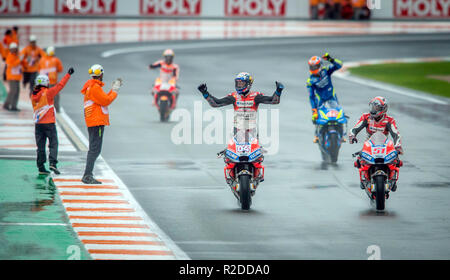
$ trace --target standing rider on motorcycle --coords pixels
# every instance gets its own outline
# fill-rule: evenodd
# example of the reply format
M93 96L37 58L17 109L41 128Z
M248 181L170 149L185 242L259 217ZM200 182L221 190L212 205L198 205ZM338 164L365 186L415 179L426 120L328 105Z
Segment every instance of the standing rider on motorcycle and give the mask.
M350 144L357 143L358 141L356 135L366 127L367 137L369 139L371 135L377 132L382 132L386 137L389 133L391 135L394 141L394 146L399 154L403 154L403 151L401 143L401 136L397 128L396 124L395 119L387 115L388 105L388 101L384 97L378 96L369 101L369 112L362 115L359 120L356 124L351 130L349 134L349 140ZM358 158L354 166L360 166L361 163ZM395 183L391 191L395 191L397 187ZM399 166L401 166L401 162L398 160Z
M178 81L180 69L178 64L173 63L174 56L174 52L170 49L166 49L163 53L164 60L159 60L149 65L150 70L151 69L160 68L160 78L162 82L168 82L173 79L173 80L175 82L175 86L177 81ZM177 99L179 94L179 93L178 89L175 94ZM152 96L156 93L152 92Z
M249 73L241 72L235 77L235 87L236 91L229 94L225 97L219 99L215 97L208 92L206 84L202 84L198 86L198 90L202 93L204 97L212 107L220 107L233 104L235 113L234 114L234 134L244 131L244 133L256 131L256 126L257 112L259 104L279 104L281 94L284 88L283 84L276 82L276 90L272 96L265 96L263 93L255 91L250 91L253 82L253 78Z
M327 101L334 100L338 102L336 94L331 80L331 75L336 71L343 67L343 62L337 59L332 58L327 52L322 58L332 63L324 67L322 65L322 60L319 56L314 56L308 61L310 72L310 77L307 81L307 87L309 94L310 101L312 109L312 120L314 124L318 118L318 109L323 103ZM315 136L313 140L314 144L318 142L318 128L316 124ZM345 140L343 137L342 139L344 142Z

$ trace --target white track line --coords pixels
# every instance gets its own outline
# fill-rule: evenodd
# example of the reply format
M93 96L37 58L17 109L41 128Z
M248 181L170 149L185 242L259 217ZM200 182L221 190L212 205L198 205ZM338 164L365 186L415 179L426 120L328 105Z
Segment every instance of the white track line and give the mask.
M323 43L325 42L323 37L318 37L316 38L286 38L274 40L272 39L257 39L245 41L221 41L209 42L209 41L194 43L167 43L164 45L171 45L171 48L178 50L186 50L202 48L238 47L257 46L280 45L288 45L293 44L297 45L317 43ZM145 46L142 46L114 49L102 52L100 55L102 58L106 58L118 55L141 52L150 52L154 51L159 52L163 49L163 45L149 45ZM342 38L338 37L328 38L327 43L370 42L376 43L380 41L379 37L354 38L350 37ZM393 42L443 40L449 40L441 36L423 38L423 36L409 36L407 37L388 37L385 41Z

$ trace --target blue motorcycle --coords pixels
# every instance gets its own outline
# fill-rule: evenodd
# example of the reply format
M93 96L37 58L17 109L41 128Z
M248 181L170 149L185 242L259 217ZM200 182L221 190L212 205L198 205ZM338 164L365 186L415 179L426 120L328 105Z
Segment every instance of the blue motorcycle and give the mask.
M332 101L327 101L318 108L318 118L315 123L317 125L316 130L316 134L320 140L318 142L322 157L323 162L336 163L338 159L339 150L341 146L342 139L347 133L347 120L349 117L345 115L342 107L335 101L331 100Z

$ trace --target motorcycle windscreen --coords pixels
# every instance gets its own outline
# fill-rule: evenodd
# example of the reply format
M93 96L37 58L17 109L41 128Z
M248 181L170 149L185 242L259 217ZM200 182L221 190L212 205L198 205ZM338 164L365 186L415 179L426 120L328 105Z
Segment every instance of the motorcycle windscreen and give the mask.
M176 84L175 83L175 79L171 73L162 72L158 78L156 79L155 84L162 84L166 83L172 85Z
M333 100L330 100L323 103L325 104L321 105L328 109L334 109L339 110L340 108L339 103L338 105L337 101Z
M376 132L369 138L369 142L370 140L374 146L381 146L386 144L387 138L384 134L380 132Z
M254 140L253 139L257 138L257 134L256 129L250 129L252 130L245 129L247 130L236 130L235 133L234 138L236 139L236 143L239 144L245 144L250 143Z

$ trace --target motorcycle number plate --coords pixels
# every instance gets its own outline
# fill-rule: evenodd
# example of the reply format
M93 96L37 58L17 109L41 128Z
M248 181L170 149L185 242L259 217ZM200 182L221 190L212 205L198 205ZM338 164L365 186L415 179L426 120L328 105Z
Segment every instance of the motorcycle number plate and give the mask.
M332 118L336 118L338 116L338 112L334 110L329 111L326 115L328 116L326 117Z
M383 146L383 148L374 148L373 147L372 152L374 155L383 154L384 154L386 150Z
M237 153L248 153L246 154L250 153L251 149L251 146L249 145L236 145L236 149Z

